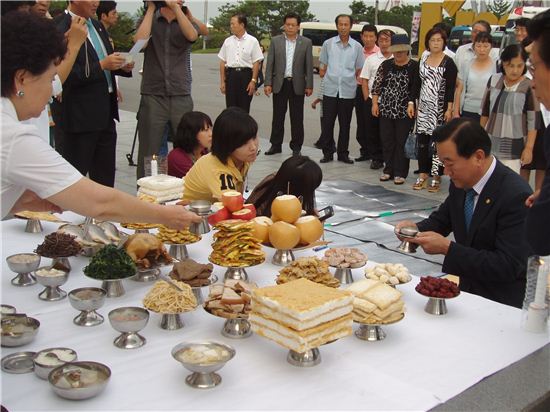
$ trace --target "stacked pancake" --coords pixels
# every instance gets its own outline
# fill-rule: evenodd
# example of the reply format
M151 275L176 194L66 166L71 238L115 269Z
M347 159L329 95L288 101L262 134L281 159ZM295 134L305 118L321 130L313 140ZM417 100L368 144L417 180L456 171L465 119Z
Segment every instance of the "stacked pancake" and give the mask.
M215 240L212 246L213 250L210 256L210 261L215 264L226 267L246 267L255 265L261 263L265 260L265 254L257 238L252 235L254 226L253 222L233 219L218 222L214 228L219 230L213 235Z
M138 192L138 196L143 197L148 200L152 200L156 203L166 202L167 201L181 199L183 195L183 179L162 174L158 174L160 175L144 177L138 180L137 183L139 187Z
M404 305L401 292L381 281L369 279L364 279L352 284L347 290L353 294L353 320L360 323L377 325L393 323L401 319L404 315Z
M261 288L253 291L251 309L249 320L252 330L262 336L276 342L286 348L302 353L337 339L350 335L352 331L352 324L353 296L348 292L321 285L303 278L280 285Z

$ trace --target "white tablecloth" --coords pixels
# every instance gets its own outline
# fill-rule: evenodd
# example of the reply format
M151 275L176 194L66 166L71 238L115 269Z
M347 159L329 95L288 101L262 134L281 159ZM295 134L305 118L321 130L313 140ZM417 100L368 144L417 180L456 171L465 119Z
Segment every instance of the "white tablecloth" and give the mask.
M11 305L41 321L40 331L33 343L17 348L2 348L2 356L19 351L37 351L48 347L63 346L76 350L80 360L94 360L108 365L113 373L107 389L98 397L77 403L57 397L46 382L31 374L18 375L2 373L2 404L10 410L83 410L252 409L315 409L426 410L450 399L486 377L525 357L550 342L548 335L527 333L520 329L520 310L465 293L447 303L449 314L440 317L427 314L423 309L427 299L413 291L418 279L399 287L403 292L407 310L405 318L399 323L385 327L387 339L377 342L366 342L351 336L321 348L322 363L312 368L297 368L286 362L287 350L272 342L255 335L238 341L226 338L219 334L224 321L199 309L183 315L185 327L174 332L159 329L160 315L151 313L149 324L141 333L148 341L144 347L133 350L120 350L111 343L118 333L109 325L107 313L117 307L139 305L152 284L125 280L126 295L109 299L99 311L106 319L102 325L88 328L75 326L71 320L78 314L66 299L56 302L43 302L36 297L43 287L39 285L23 288L12 287L10 280L13 276L4 260L9 254L33 251L46 234L56 229L57 225L43 222L44 232L40 234L24 233L25 221L13 220L2 222L2 303ZM211 390L199 390L188 387L183 380L189 372L171 357L171 349L180 342L213 339L230 344L236 349L236 356L219 372L223 380L221 385ZM68 281L62 288L67 291L84 286L101 286L83 275L82 268L89 262L86 257L71 258L72 270ZM273 284L279 268L269 263L274 251L267 248L267 263L247 270L251 280L261 285ZM190 258L207 263L212 234L207 234L200 243L188 246ZM226 269L216 267L214 273L222 279ZM300 251L295 256L312 255L313 251ZM355 269L353 275L357 279L362 275L362 269ZM70 214L63 214L78 223L79 218ZM43 259L42 264L49 264L49 259Z

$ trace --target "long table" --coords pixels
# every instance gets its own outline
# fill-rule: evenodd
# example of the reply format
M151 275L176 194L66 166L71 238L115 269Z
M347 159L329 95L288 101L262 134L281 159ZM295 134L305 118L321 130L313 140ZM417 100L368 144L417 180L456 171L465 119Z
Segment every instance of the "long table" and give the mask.
M2 222L2 303L11 305L41 321L40 331L33 343L17 348L2 348L2 356L19 351L36 351L50 347L63 346L76 350L80 360L94 360L108 365L113 373L107 389L98 397L77 403L57 397L46 382L31 374L14 375L1 372L2 404L10 410L110 410L305 409L427 410L436 407L443 410L446 405L460 405L469 409L484 409L482 400L468 394L467 389L485 379L485 385L496 372L510 370L525 362L531 367L522 382L506 382L485 395L497 399L514 408L508 398L520 399L524 406L550 390L550 372L548 368L549 334L532 334L520 329L520 310L465 293L447 303L449 314L437 317L423 312L427 299L413 291L418 279L401 286L407 310L402 322L384 328L388 338L378 342L366 342L351 336L320 348L322 362L313 368L298 368L286 362L287 349L256 335L240 340L225 339L220 333L224 320L210 315L200 308L182 316L186 327L175 332L159 328L160 315L152 313L148 324L141 333L148 341L141 349L120 350L111 343L118 334L110 325L106 315L114 308L139 305L152 284L124 280L126 294L118 298L109 298L99 311L106 319L102 325L87 328L74 325L72 319L78 314L66 299L56 302L45 302L37 299L42 285L20 288L10 285L12 274L4 261L9 254L33 251L45 235L57 229L57 224L43 222L44 232L37 234L24 233L25 221L12 220ZM216 340L234 346L237 355L219 372L223 380L221 385L211 390L191 389L184 382L187 371L171 357L171 349L182 341ZM247 269L250 279L261 286L273 284L279 268L270 263L274 250L266 249L266 263ZM100 282L87 279L81 271L89 259L74 256L68 282L62 288L67 291L84 286L100 286ZM190 257L205 263L211 250L211 232L198 243L188 246ZM400 255L378 251L372 254L379 261L400 262ZM346 244L346 238L332 235L333 245ZM62 216L78 223L83 218L66 213ZM215 267L214 274L223 279L225 268ZM316 254L311 250L296 252L296 257ZM354 269L355 280L362 277L363 269ZM49 259L43 258L42 265L49 265ZM369 253L369 246L357 245Z

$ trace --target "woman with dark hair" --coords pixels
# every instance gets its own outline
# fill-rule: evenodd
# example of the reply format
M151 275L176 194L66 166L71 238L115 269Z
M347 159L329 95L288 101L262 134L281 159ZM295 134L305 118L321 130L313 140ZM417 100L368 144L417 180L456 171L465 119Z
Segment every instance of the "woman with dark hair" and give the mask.
M498 159L513 170L519 173L522 165L531 163L533 156L533 149L537 132L537 113L540 109L539 104L531 88L531 81L525 76L526 70L527 54L520 45L509 45L504 49L501 58L501 69L502 73L494 74L488 82L482 104L482 114L480 123L492 138L493 152Z
M246 179L250 167L257 157L259 144L257 136L258 126L255 120L241 108L231 107L222 112L215 121L212 133L212 152L201 157L188 172L185 178L183 200L207 200L215 202L220 200L222 192L229 190L236 190L243 193L246 186Z
M71 210L79 214L105 220L159 223L178 229L188 227L191 223L200 221L200 217L180 206L163 206L141 201L134 197L109 187L103 186L84 177L41 138L36 126L21 124L26 120L40 115L52 94L52 82L57 70L57 66L66 53L67 48L63 34L58 31L52 21L27 13L12 12L8 17L1 17L1 93L2 99L1 152L0 156L1 172L1 218L23 210L60 212L64 210Z
M208 152L211 146L212 138L212 122L209 116L204 113L196 111L192 111L184 114L181 118L173 144L174 147L168 155L168 174L180 178L186 175L193 165L200 157Z
M477 35L473 45L473 49L476 56L473 60L468 60L463 63L462 67L458 67L458 74L453 113L454 118L461 116L471 118L479 122L481 110L481 103L488 80L492 75L496 73L496 62L491 58L490 53L492 46L492 38L490 33L482 32Z
M453 60L444 53L447 40L447 34L442 28L436 27L429 30L425 39L425 48L431 52L420 61L418 76L415 80L415 95L418 99L416 129L418 136L418 151L419 177L413 185L413 189L420 190L427 187L430 172L433 177L427 191L437 193L440 189L440 177L443 172L442 165L434 150L429 149L434 146L432 139L432 134L437 127L451 119L457 73L457 69Z
M265 178L256 186L247 200L248 203L253 203L256 209L257 215L267 216L271 216L271 204L277 195L284 194L290 194L302 198L302 208L309 215L315 214L315 191L321 183L323 175L320 167L317 163L306 156L292 156L283 162L277 172L269 175Z

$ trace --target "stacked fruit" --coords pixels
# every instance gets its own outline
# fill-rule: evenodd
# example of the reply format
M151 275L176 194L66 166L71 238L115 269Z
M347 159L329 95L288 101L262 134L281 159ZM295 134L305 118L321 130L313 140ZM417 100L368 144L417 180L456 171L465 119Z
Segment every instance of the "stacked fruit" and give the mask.
M222 207L214 213L208 217L208 221L211 226L215 226L218 222L230 219L250 220L256 217L256 210L254 204L244 204L244 199L242 194L237 191L230 190L222 193L221 202Z
M298 198L293 195L281 195L274 199L271 206L271 218L261 216L253 219L254 225L254 236L263 243L269 243L275 248L281 250L288 250L293 248L300 244L307 245L320 239L323 234L323 226L319 219L315 216L304 216L300 217L302 213L302 206Z

